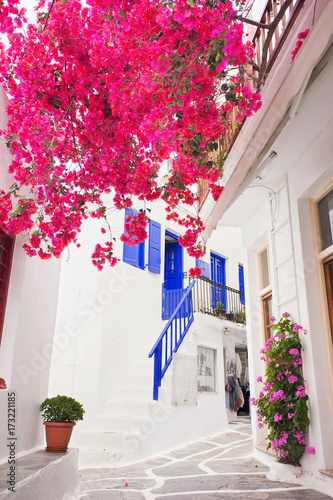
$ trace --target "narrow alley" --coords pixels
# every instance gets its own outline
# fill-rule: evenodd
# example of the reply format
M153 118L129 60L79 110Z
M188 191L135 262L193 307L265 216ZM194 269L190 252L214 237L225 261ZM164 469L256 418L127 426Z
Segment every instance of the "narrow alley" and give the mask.
M244 417L229 426L230 430L217 436L201 440L187 447L183 447L150 460L119 468L87 469L80 471L81 496L77 497L81 500L145 500L206 500L217 498L244 500L253 499L268 500L314 499L319 500L333 498L329 495L304 485L301 480L297 483L269 480L266 476L270 469L254 457L251 432L251 424L249 418Z

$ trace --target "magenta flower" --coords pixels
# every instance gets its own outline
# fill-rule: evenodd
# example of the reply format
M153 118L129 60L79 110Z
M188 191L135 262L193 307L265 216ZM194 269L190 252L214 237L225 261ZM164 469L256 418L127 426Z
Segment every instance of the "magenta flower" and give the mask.
M283 449L279 450L280 451L280 455L284 458L289 454L289 451L285 450L281 450Z
M302 329L302 326L297 324L295 324L293 328L293 331L297 332L297 331Z
M301 365L302 363L302 359L300 358L296 358L292 360L292 364L295 366Z
M289 352L289 353L293 355L297 355L299 354L299 350L296 348L292 348L294 349L290 349Z
M273 441L272 439L271 446L273 449L277 449L278 445L278 443L276 439L274 439Z
M272 315L269 319L270 323L272 323L276 321L276 318L273 316Z
M262 382L262 376L260 376L257 378L257 382Z
M281 420L282 420L282 415L279 415L277 412L274 416L274 421L277 422Z
M255 405L255 398L249 398L249 403L250 401L251 405Z
M296 396L299 397L305 397L306 395L305 388L306 390L305 386L299 386L297 387Z
M263 386L263 391L270 391L273 385L273 382L271 382L267 383L267 384Z
M279 333L277 337L279 339L285 338L287 336L285 334L281 333Z
M291 315L287 312L285 312L285 314L284 312L282 316L284 317L288 317Z
M288 413L288 417L289 419L294 417L295 415L295 413Z
M276 377L277 380L279 381L283 379L283 373L281 372L280 371Z
M293 375L291 375L290 377L289 375L288 381L290 384L294 383L298 380L297 376Z
M309 447L305 449L305 452L310 455L315 454L315 448L313 447Z
M282 446L287 444L288 435L289 434L284 431L283 430L280 434L280 437L278 442L279 446Z

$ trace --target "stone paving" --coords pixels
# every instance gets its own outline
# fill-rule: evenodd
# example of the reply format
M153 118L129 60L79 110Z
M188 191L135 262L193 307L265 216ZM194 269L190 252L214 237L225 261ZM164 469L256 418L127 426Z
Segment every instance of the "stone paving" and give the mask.
M231 426L228 431L216 437L203 439L194 444L175 450L159 457L125 467L105 469L85 469L80 472L81 500L152 500L206 500L223 498L233 500L248 500L252 499L265 500L291 500L295 499L304 500L310 499L321 500L333 498L314 489L310 489L299 484L268 480L266 474L270 468L254 458L250 424L249 420L244 419Z

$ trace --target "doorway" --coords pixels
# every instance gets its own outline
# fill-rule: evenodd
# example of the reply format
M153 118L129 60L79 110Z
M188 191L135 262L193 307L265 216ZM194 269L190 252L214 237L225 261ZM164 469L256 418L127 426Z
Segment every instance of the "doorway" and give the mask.
M211 253L211 279L214 283L225 286L226 282L225 275L225 259L215 254ZM212 307L214 310L217 306L217 302L223 303L223 309L227 310L227 296L225 288L212 284Z
M177 236L167 230L165 233L165 248L164 271L164 281L162 291L162 319L169 319L183 296L184 291L183 288L183 249L180 245Z

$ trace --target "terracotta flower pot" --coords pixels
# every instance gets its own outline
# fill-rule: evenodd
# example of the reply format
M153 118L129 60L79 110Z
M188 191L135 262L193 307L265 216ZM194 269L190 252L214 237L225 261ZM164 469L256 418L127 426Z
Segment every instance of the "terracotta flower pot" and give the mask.
M44 422L46 433L46 442L47 444L46 451L57 453L63 453L67 451L68 444L72 433L73 427L76 423L68 423L48 422Z

